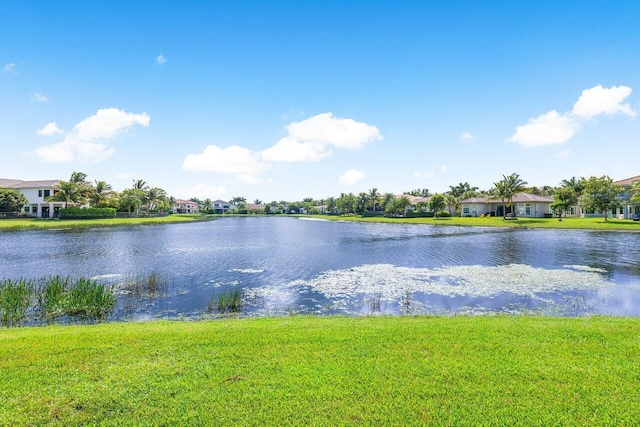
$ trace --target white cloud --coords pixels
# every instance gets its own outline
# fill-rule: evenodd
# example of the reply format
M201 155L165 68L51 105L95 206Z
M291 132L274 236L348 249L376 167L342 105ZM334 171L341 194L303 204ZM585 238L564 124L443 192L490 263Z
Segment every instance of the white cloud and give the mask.
M446 173L450 171L450 170L449 166L443 165L444 166L441 166L440 170L442 171L440 172Z
M331 150L326 150L324 145L317 142L302 142L290 137L284 137L277 144L261 152L260 154L263 160L271 162L293 162L318 161L332 154Z
M564 160L573 153L573 151L569 149L556 153L555 157L562 161Z
M572 138L579 130L584 122L599 115L615 115L619 113L632 117L636 117L637 113L633 111L628 103L621 104L631 93L632 89L626 86L616 86L609 88L604 88L600 85L584 90L578 100L574 105L572 111L561 115L555 110L551 111L536 118L530 119L526 125L518 126L514 135L506 141L511 142L517 142L527 147L534 147L555 144L561 144Z
M205 199L209 198L213 200L218 199L224 198L227 194L227 189L223 186L208 185L203 183L199 183L191 187L185 191L179 191L178 194L181 194L181 197L196 197L200 199Z
M576 103L575 103L571 114L585 120L587 120L601 114L610 115L615 115L619 113L632 117L636 117L637 113L633 111L628 103L622 104L625 99L630 96L632 92L632 88L625 86L616 86L609 88L603 88L600 84L590 89L584 90Z
M478 136L479 135L474 135L471 133L467 131L464 131L461 135L461 137L460 137L462 141L471 141L477 138Z
M346 185L352 186L354 185L365 177L365 172L353 169L351 169L342 174L339 178L339 182Z
M33 96L36 101L41 103L45 103L49 101L49 99L45 96L37 92L33 94Z
M81 140L109 139L115 137L120 133L125 132L134 125L138 124L147 127L149 126L150 118L146 113L139 114L127 113L123 110L115 108L99 109L96 114L87 118L76 124L72 131L76 139Z
M188 154L183 163L183 169L195 172L208 172L228 174L234 175L239 180L249 183L260 183L265 181L257 176L271 168L273 163L287 163L312 161L316 162L332 155L331 147L357 149L372 141L383 139L377 127L353 120L334 117L331 113L323 113L302 121L289 124L285 128L288 135L279 140L276 144L262 151L254 151L235 145L225 148L221 148L215 145L209 145L201 154Z
M98 110L96 114L87 118L76 124L72 130L65 135L65 139L61 142L40 147L34 150L34 154L42 160L53 163L78 161L82 163L89 162L99 162L113 155L116 149L95 141L100 140L109 140L128 130L135 125L149 126L150 117L145 113L139 114L130 113L114 108ZM49 127L48 131L54 131L57 127L52 127L50 123L39 132L43 132Z
M413 175L414 179L422 179L420 178L432 179L435 175L436 174L432 171L428 171L424 173L416 172Z
M227 174L233 175L241 181L249 183L258 183L262 181L256 177L261 173L272 166L260 160L260 155L246 148L235 145L225 148L221 148L214 145L208 145L202 153L198 154L188 154L183 163L182 168L188 171L195 172L209 172Z
M357 122L351 119L345 119L334 117L330 112L314 116L302 121L291 123L285 127L290 137L302 142L314 142L328 145L332 145L340 148L355 149L360 148L367 143L384 139L377 127L361 122Z
M58 128L55 122L49 122L43 129L36 131L37 136L38 135L45 136L50 136L58 134L62 134L64 132L62 129Z
M4 71L14 74L17 74L17 71L15 63L9 63L4 66Z
M533 147L563 143L570 139L579 129L580 125L576 120L566 115L561 115L555 110L534 119L529 119L528 124L516 127L516 133L507 141L517 142L527 147Z
M166 63L166 59L163 54L162 52L155 60L156 64L161 65L165 63Z

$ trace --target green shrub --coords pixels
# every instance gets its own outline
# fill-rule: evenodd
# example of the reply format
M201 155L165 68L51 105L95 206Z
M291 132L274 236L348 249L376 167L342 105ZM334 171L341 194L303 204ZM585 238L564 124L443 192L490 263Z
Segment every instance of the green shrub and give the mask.
M437 213L437 217L451 217L451 215L448 211L444 210L442 210Z
M59 212L61 219L88 219L111 218L116 218L116 209L112 208L78 208L72 207L70 208L61 208Z

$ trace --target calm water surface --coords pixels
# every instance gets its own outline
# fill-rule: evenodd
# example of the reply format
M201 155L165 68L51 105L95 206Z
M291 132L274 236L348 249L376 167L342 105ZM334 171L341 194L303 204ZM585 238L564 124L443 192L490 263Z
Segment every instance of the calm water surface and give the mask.
M561 315L606 314L640 316L640 234L563 230L524 230L314 221L292 218L247 217L222 219L200 223L79 230L0 232L0 277L15 278L21 277L38 278L51 275L94 277L116 287L120 301L112 319L139 319L173 317L197 318L211 316L207 309L211 300L227 289L243 289L246 315L266 315L284 313L354 314L532 312ZM160 292L131 294L122 283L129 277L154 271L170 279Z

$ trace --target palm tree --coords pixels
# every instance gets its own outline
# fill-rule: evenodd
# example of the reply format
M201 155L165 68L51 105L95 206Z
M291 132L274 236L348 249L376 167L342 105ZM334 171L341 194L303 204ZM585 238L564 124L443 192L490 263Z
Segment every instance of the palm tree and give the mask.
M378 204L380 197L380 193L379 193L377 188L371 188L368 194L370 206L371 207L373 212L375 213L376 209L376 205Z
M387 212L387 208L386 205L393 199L395 199L395 195L391 193L385 193L382 197L382 202L381 204L383 209Z
M76 183L68 181L59 181L54 187L54 194L46 198L46 201L51 202L64 202L65 209L69 203L75 206L79 201L80 196L78 192L78 187Z
M262 201L259 199L255 199L253 202L253 204L260 205L262 205Z
M207 198L201 202L204 210L208 211L212 209L213 205L213 201L209 198Z
M572 177L571 179L567 180L562 180L561 182L561 186L570 188L574 190L575 194L579 197L581 196L584 189L584 180L585 179L581 178Z
M455 195L453 194L445 194L445 200L449 214L452 215L451 209L452 205L457 212L459 205L459 201Z
M366 193L362 192L358 194L356 201L356 212L362 215L364 215L364 213L369 204L369 195Z
M403 217L406 216L406 209L411 206L411 202L409 198L405 195L403 195L399 198L398 199L397 203L399 210L403 211Z
M144 190L146 191L149 187L147 183L143 179L139 179L137 180L133 180L133 184L132 188L135 189L140 190Z
M395 196L391 195L393 197L387 199L384 205L386 215L387 214L389 214L393 216L396 216L398 209L398 200Z
M506 188L506 184L502 181L497 181L499 182L494 183L494 187L491 191L491 198L494 200L500 200L503 204L503 219L506 219L506 201L508 198L508 192Z
M148 204L148 210L150 211L156 208L160 204L164 205L164 203L167 198L166 191L158 187L154 187L149 189L144 197L144 201Z
M522 191L527 182L522 180L517 173L513 173L508 176L503 175L503 180L493 184L496 186L497 193L496 196L499 196L505 205L503 213L503 219L506 219L506 208L511 206L513 198L517 193ZM512 211L515 217L515 210Z
M100 207L107 205L107 201L109 200L113 193L111 185L103 181L94 180L94 184L91 188L90 202L93 206Z

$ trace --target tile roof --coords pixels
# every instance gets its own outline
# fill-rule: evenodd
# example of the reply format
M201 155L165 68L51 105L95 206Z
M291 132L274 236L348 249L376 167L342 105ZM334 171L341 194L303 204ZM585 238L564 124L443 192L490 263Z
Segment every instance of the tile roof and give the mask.
M638 181L640 181L640 175L639 175L637 176L636 176L617 181L614 182L614 184L625 186L630 186L634 183Z
M24 189L25 188L40 188L45 187L50 188L57 184L60 180L45 180L27 181L11 179L4 179L0 178L0 188Z

